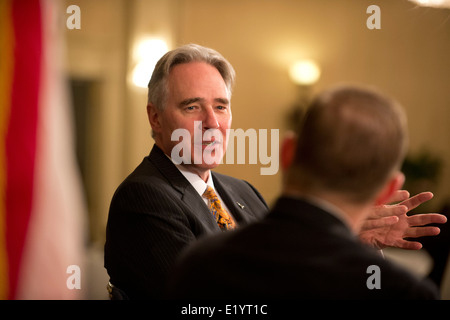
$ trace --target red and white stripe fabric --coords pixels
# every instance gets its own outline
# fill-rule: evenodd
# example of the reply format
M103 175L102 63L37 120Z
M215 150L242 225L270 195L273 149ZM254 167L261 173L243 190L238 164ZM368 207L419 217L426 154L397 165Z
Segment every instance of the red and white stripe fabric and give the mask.
M0 299L82 299L82 290L68 288L66 281L71 274L66 273L70 265L77 265L83 271L85 217L84 200L76 162L71 111L63 70L64 45L62 16L66 11L54 0L0 0Z

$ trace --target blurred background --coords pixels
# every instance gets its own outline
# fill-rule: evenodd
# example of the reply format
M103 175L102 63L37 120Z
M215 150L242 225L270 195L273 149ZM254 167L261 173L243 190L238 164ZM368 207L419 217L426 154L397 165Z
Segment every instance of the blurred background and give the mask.
M337 83L353 83L371 85L396 98L404 107L407 113L410 133L410 150L404 168L407 179L405 187L412 193L431 190L435 196L433 200L418 208L418 212L444 212L450 197L450 10L443 0L440 7L427 6L425 0L416 2L405 0L215 0L64 0L59 5L64 61L62 69L68 84L68 97L73 123L76 162L86 208L84 243L85 266L82 275L82 297L89 299L107 299L106 285L108 278L103 267L103 248L109 203L116 188L150 151L153 144L146 114L147 84L151 74L152 57L157 59L166 51L187 43L196 43L215 49L231 62L238 75L232 99L233 129L279 129L280 137L295 124L295 117L303 111L302 103L321 90ZM386 256L403 264L421 276L432 276L441 288L444 298L449 299L448 246L450 242L447 231L427 243L427 250L412 252L386 251ZM259 190L270 205L280 192L281 171L273 175L261 175L259 170L267 165L259 164L222 164L217 171L247 180ZM79 28L65 26L76 11L65 11L71 4L79 7ZM294 79L291 74L292 66L307 59L308 65L296 73L302 79ZM369 6L376 4L379 10L368 11Z

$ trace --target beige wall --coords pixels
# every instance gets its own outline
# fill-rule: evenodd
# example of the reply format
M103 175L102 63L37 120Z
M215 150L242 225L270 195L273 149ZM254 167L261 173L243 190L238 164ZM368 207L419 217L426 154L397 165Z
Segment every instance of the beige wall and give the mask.
M92 1L85 0L81 1L66 1L67 6L74 4L79 6L81 11L81 30L66 30L67 44L67 68L68 76L78 79L95 80L98 84L95 89L91 109L87 118L87 124L89 152L83 155L88 163L85 179L92 193L87 196L90 200L89 219L93 241L100 241L104 238L105 220L113 188L123 176L122 172L123 162L122 155L125 147L126 125L123 121L126 95L124 90L126 70L125 60L127 52L126 45L126 28L124 15L127 11L122 0L104 0Z
M322 68L322 76L314 90L319 90L337 82L360 82L375 85L398 99L407 109L411 131L411 150L417 150L425 146L449 160L450 153L449 142L450 128L446 123L450 117L450 59L450 24L448 20L449 10L441 10L418 8L406 1L317 0L311 1L286 0L282 1L261 1L257 0L233 1L184 0L179 43L196 42L215 48L224 54L236 68L238 76L237 85L233 99L234 127L251 128L283 128L283 117L296 96L294 85L290 82L287 73L288 66L297 58L315 58ZM259 176L257 170L249 170L241 165L219 169L230 174L246 178L254 184L270 202L279 190L279 176ZM381 10L381 30L369 30L366 26L366 8L372 4L378 4ZM446 166L442 180L442 187L434 190L437 197L448 196L450 172Z
M322 76L314 89L314 93L336 82L354 82L372 84L397 98L406 108L410 124L411 150L415 151L425 147L438 154L446 161L440 185L432 190L436 195L435 205L449 196L450 180L449 158L450 116L450 58L450 29L449 10L417 8L406 0L379 0L375 1L355 0L277 0L169 0L165 1L77 0L69 3L79 5L82 13L82 29L67 31L69 54L68 70L71 75L101 78L103 83L98 109L92 112L96 120L92 133L102 141L88 156L92 162L92 175L89 180L98 187L96 202L92 213L96 239L103 240L109 201L117 185L141 160L149 152L152 142L145 112L146 92L130 86L126 79L135 63L130 52L136 39L145 34L166 37L170 46L193 42L217 49L233 64L237 72L237 81L232 101L233 129L280 129L280 140L285 130L285 116L297 97L297 88L289 80L287 70L292 61L302 58L314 58L322 67ZM281 188L281 175L260 176L260 165L235 165L221 165L218 171L249 180L271 204ZM366 26L366 9L372 3L381 7L381 30L369 30Z

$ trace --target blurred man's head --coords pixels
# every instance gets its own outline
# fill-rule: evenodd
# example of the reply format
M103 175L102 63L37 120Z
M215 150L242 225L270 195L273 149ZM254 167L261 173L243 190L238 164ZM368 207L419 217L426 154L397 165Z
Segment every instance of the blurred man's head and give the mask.
M407 139L406 118L401 108L396 102L374 90L353 86L338 86L324 92L314 100L305 115L302 125L299 130L290 168L286 178L287 186L298 187L312 193L334 193L353 203L363 203L374 200L392 179L401 179L399 171L406 151Z

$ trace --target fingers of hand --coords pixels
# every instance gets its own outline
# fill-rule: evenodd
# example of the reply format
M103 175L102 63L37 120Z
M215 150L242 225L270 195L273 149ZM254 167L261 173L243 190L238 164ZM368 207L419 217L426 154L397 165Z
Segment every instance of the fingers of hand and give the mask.
M388 216L386 217L382 217L377 219L373 219L367 220L365 222L361 227L361 231L362 231L379 228L387 227L393 225L399 221L398 217L394 216Z
M429 224L437 223L439 224L446 223L447 219L444 215L431 213L427 213L429 214L418 214L408 217L408 224L411 226L423 226Z
M434 236L439 234L441 230L437 227L412 227L407 229L404 235L405 238L417 238L427 236Z
M403 240L401 240L396 242L395 247L398 248L408 250L419 250L422 248L422 244L419 242Z
M406 200L408 199L410 195L408 191L406 190L397 190L391 197L388 201L387 203L395 203Z
M379 206L374 209L373 214L369 219L372 218L376 218L393 216L397 216L397 217L407 213L408 209L408 207L403 205L382 205L384 206Z
M401 205L407 206L409 211L417 207L423 203L428 201L433 198L434 195L430 192L422 192L402 202L401 201Z

